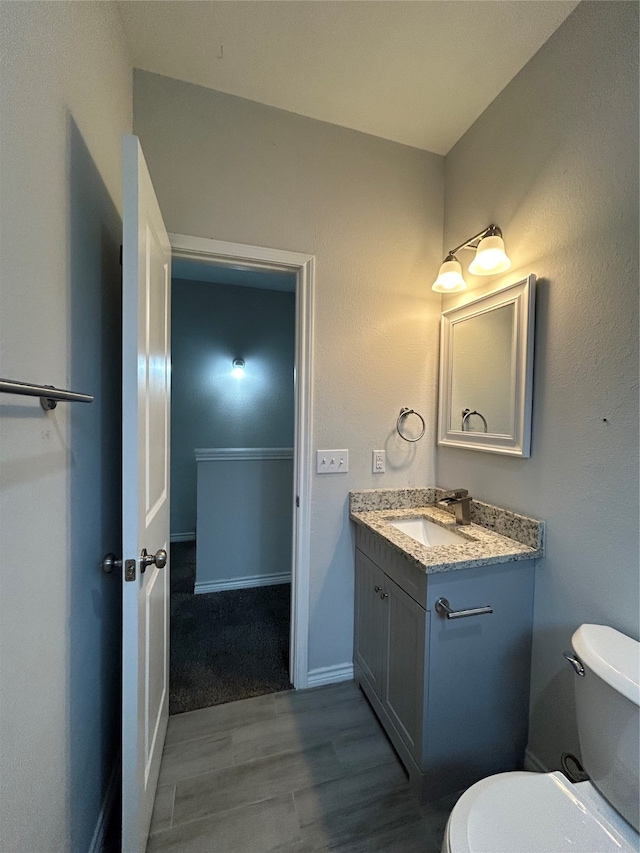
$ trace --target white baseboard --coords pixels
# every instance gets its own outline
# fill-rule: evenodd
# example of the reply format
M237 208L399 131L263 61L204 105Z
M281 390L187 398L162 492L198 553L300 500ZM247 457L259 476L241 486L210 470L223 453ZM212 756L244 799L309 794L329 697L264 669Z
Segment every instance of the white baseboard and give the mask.
M544 763L527 747L525 751L524 768L525 770L533 772L546 773L550 772Z
M218 581L195 582L195 594L201 594L227 590L266 586L287 583L291 583L291 571L279 574L262 576L250 576L232 579L226 579Z
M99 853L103 850L107 828L109 823L109 819L114 805L114 800L117 786L116 782L120 769L120 758L119 756L113 767L105 793L92 838L88 853Z
M194 532L178 533L174 533L170 535L170 543L179 542L194 541L196 538L195 530Z
M346 663L327 667L318 668L308 672L307 687L314 687L326 684L341 682L353 679L353 663Z

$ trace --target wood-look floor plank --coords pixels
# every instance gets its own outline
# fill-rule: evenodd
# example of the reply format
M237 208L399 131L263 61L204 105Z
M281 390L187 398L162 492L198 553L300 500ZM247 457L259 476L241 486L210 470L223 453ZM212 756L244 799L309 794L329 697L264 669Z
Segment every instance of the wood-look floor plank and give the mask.
M286 849L299 842L301 836L292 795L288 794L215 815L211 817L179 825L151 837L146 853L272 853Z
M433 831L441 837L443 837L445 828L450 814L455 804L461 795L462 791L434 802L422 805L420 809L422 817L428 824Z
M284 691L273 695L277 715L282 715L302 712L307 709L316 710L327 707L331 707L344 700L352 699L363 695L359 688L353 680L301 690Z
M353 681L323 687L264 696L171 717L160 777L166 783L158 786L149 852L201 853L401 853L439 853L446 820L456 798L420 808L412 795L404 770L364 696Z
M207 736L228 733L239 727L275 717L275 707L273 695L264 695L248 699L170 716L166 736L165 745L176 743Z
M332 706L313 708L306 703L294 713L281 714L274 720L263 721L237 729L233 734L233 756L236 763L293 749L306 749L342 735L343 739L350 734L379 731L375 716L367 704L362 702L360 696L356 695L337 702Z
M356 850L361 849L357 845L371 836L386 833L391 836L397 831L409 824L422 825L425 844L430 838L405 776L396 761L351 774L294 792L294 796L304 841L310 844L313 850L331 849L335 846L353 844Z
M366 806L370 803L380 801L390 793L400 791L407 794L410 790L407 779L402 769L395 760L386 764L364 770L343 775L325 782L310 785L303 788L295 789L294 794L301 826L311 825L318 820L330 819L337 815L354 810L362 805ZM417 814L419 809L417 802L409 798L411 811Z
M175 791L175 784L159 784L156 790L156 793L150 828L150 835L170 828L172 819Z
M398 828L391 828L375 832L367 832L358 837L341 843L329 841L325 843L307 840L297 842L278 850L278 853L441 853L441 843L423 822L414 818ZM244 851L233 851L233 853L244 853Z
M339 776L343 772L332 745L328 743L303 750L281 753L177 782L173 816L173 825L202 818L220 812L257 802L267 798L277 796Z
M233 745L231 733L224 735L213 735L192 740L165 745L160 768L159 784L164 784L230 766L233 762Z
M375 720L371 726L363 726L354 731L342 732L333 738L332 742L341 765L347 770L357 771L388 762L400 762L391 744L377 722Z

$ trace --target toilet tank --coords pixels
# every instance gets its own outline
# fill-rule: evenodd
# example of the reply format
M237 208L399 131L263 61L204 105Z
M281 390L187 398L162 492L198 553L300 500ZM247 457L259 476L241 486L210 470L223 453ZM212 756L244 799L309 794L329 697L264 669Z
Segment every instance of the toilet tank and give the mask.
M640 643L608 626L584 624L572 636L572 645L585 670L584 677L575 676L577 722L583 764L593 783L614 808L639 832L640 820Z

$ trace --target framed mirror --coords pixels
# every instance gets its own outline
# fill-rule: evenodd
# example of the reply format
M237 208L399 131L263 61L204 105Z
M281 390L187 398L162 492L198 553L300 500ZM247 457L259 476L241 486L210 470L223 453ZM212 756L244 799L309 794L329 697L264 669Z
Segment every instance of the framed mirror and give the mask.
M532 273L527 278L471 301L462 306L443 312L441 319L438 444L523 457L530 457L535 297L535 277Z

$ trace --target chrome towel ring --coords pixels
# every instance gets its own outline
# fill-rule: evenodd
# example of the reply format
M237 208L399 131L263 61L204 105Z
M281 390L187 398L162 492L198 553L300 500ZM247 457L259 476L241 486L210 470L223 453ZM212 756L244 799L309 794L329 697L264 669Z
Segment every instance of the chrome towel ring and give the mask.
M467 408L463 410L462 415L463 415L461 427L462 431L469 431L464 429L467 425L467 419L473 415L477 416L483 421L484 429L484 433L488 433L488 428L486 419L481 413L476 410L471 410Z
M396 427L398 433L402 439L408 442L416 442L424 436L426 428L424 418L417 412L415 410L404 407L401 409L397 420ZM403 434L402 429L404 425L404 420L411 414L416 415L422 423L422 428L420 434L415 438L410 438Z

